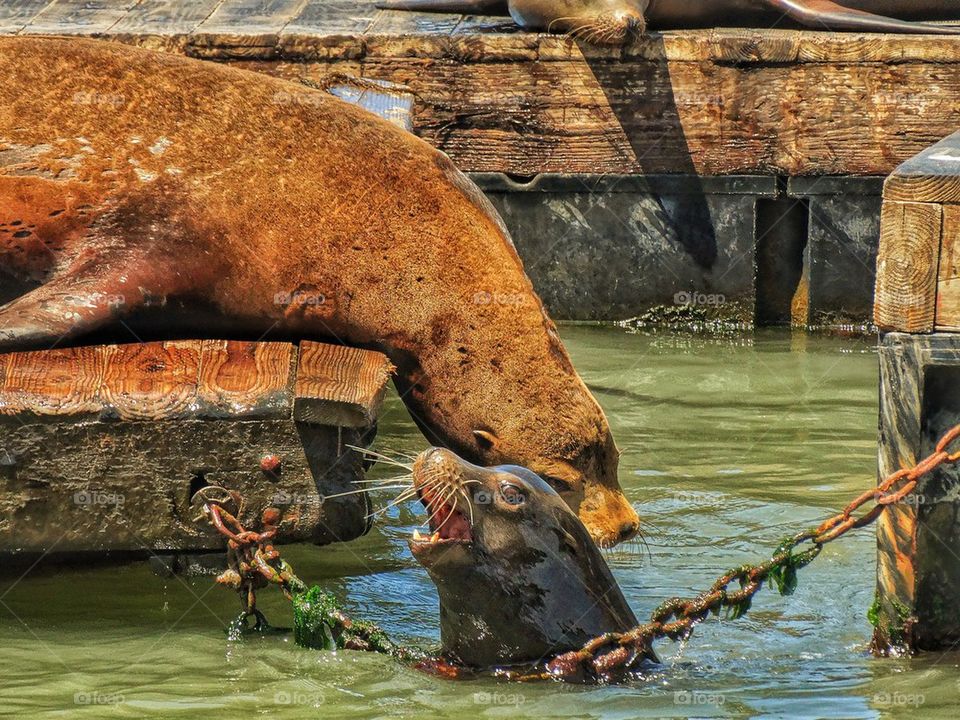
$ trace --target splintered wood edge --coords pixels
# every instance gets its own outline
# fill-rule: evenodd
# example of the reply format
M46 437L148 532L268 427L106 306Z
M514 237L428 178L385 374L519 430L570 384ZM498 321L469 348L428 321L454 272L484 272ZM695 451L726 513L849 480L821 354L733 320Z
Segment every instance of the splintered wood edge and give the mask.
M0 355L0 416L32 415L51 418L148 421L203 417L221 418L260 417L290 418L295 351L288 343L261 343L193 340L139 344L99 346L16 353Z
M305 341L301 343L295 388L294 419L304 423L351 427L368 427L374 424L379 416L388 381L395 368L382 353L343 346L331 345Z

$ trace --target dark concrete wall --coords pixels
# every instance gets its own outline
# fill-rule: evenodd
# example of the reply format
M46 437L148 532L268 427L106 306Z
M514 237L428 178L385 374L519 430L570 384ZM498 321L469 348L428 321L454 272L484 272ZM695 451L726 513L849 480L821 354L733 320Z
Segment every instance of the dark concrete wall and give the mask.
M795 304L803 314L793 320L812 325L866 324L871 315L875 257L879 239L880 178L811 178L786 182L774 177L748 177L540 175L528 182L516 182L501 174L478 173L473 175L505 219L534 284L555 318L563 320L621 320L639 316L658 308L693 308L709 317L739 322L777 318L789 321L780 311L772 312L766 305L802 293Z

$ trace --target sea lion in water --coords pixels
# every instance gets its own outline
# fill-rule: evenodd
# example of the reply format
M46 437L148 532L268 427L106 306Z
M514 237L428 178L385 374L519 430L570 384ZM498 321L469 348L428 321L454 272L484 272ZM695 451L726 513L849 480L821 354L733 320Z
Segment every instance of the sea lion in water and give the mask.
M420 454L414 464L414 485L429 517L429 533L423 537L417 531L409 542L412 554L426 569L439 591L442 656L455 664L478 668L535 664L580 647L593 638L608 632L624 632L639 624L603 558L581 522L549 484L528 469L511 465L485 468L467 463L448 450L433 448ZM657 660L652 652L634 661Z
M842 4L828 0L382 0L377 6L392 9L469 13L506 11L520 27L532 30L566 32L598 44L620 44L649 27L657 30L697 27L730 26L781 27L784 19L804 27L821 30L847 30L871 32L958 34L960 29L914 22L920 20L960 19L960 2L953 0L843 0Z
M412 416L430 440L486 465L510 462L530 467L554 484L600 544L611 545L636 533L639 519L617 482L618 453L604 414L573 367L554 326L535 293L500 217L481 193L440 151L388 122L315 89L248 71L101 41L0 37L0 275L0 304L28 290L0 308L0 352L79 341L105 326L138 338L242 336L325 339L384 351L397 367L395 382Z

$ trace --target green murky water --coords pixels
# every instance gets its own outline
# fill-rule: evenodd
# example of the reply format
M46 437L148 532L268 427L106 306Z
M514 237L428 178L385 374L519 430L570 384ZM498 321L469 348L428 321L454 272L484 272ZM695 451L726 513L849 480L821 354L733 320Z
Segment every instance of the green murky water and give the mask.
M222 630L236 610L236 599L204 578L159 578L143 565L55 574L33 571L17 582L0 581L0 712L26 717L291 718L455 717L622 718L679 716L953 717L960 700L960 656L931 654L916 659L876 660L865 653L871 631L864 616L873 596L874 538L869 530L832 546L803 573L797 595L784 599L765 589L743 621L707 621L685 647L661 643L662 667L645 678L620 687L499 684L491 681L456 683L424 676L381 657L352 653L331 654L303 650L281 636L231 645ZM725 567L762 557L784 533L821 519L872 482L875 465L877 379L872 342L762 332L724 340L664 334L645 336L610 328L570 327L564 333L577 365L607 411L623 452L622 483L648 525L649 554L640 546L612 551L608 559L638 615L645 616L662 598L701 590ZM436 598L432 584L411 558L404 541L419 520L410 507L392 512L369 537L345 546L290 549L287 554L302 577L334 589L356 615L378 621L396 637L428 645L437 639ZM424 444L399 403L393 401L383 423L379 447L416 452ZM274 592L260 603L275 622L289 622L289 610Z

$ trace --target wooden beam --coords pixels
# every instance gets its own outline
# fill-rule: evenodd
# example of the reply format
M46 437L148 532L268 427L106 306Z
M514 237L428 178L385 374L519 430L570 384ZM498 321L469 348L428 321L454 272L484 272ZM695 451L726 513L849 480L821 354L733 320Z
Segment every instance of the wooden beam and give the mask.
M300 358L297 372L294 407L294 418L300 422L355 427L369 426L378 415L386 390L386 384L394 368L382 354L341 346L304 342L300 346Z
M280 34L286 25L298 15L306 4L306 0L225 0L190 36L189 50L204 57L226 56L231 57L269 57L274 55ZM217 48L216 54L210 53L210 48Z
M207 405L211 416L244 418L273 417L287 414L292 406L292 384L295 374L296 353L293 346L287 343L256 343L216 340L204 340L201 345L197 394L198 400Z
M941 206L933 204L885 201L881 213L881 234L877 265L877 276L874 306L874 321L882 330L898 330L906 332L929 332L933 330L936 314L936 294L942 219Z
M63 417L68 416L98 417L102 409L99 393L104 371L104 354L101 348L88 347L71 349L59 349L41 352L17 353L0 356L0 361L6 368L5 376L0 383L0 414L11 416Z
M900 165L887 180L884 187L884 196L888 199L902 201L936 203L960 203L960 132L957 132Z

